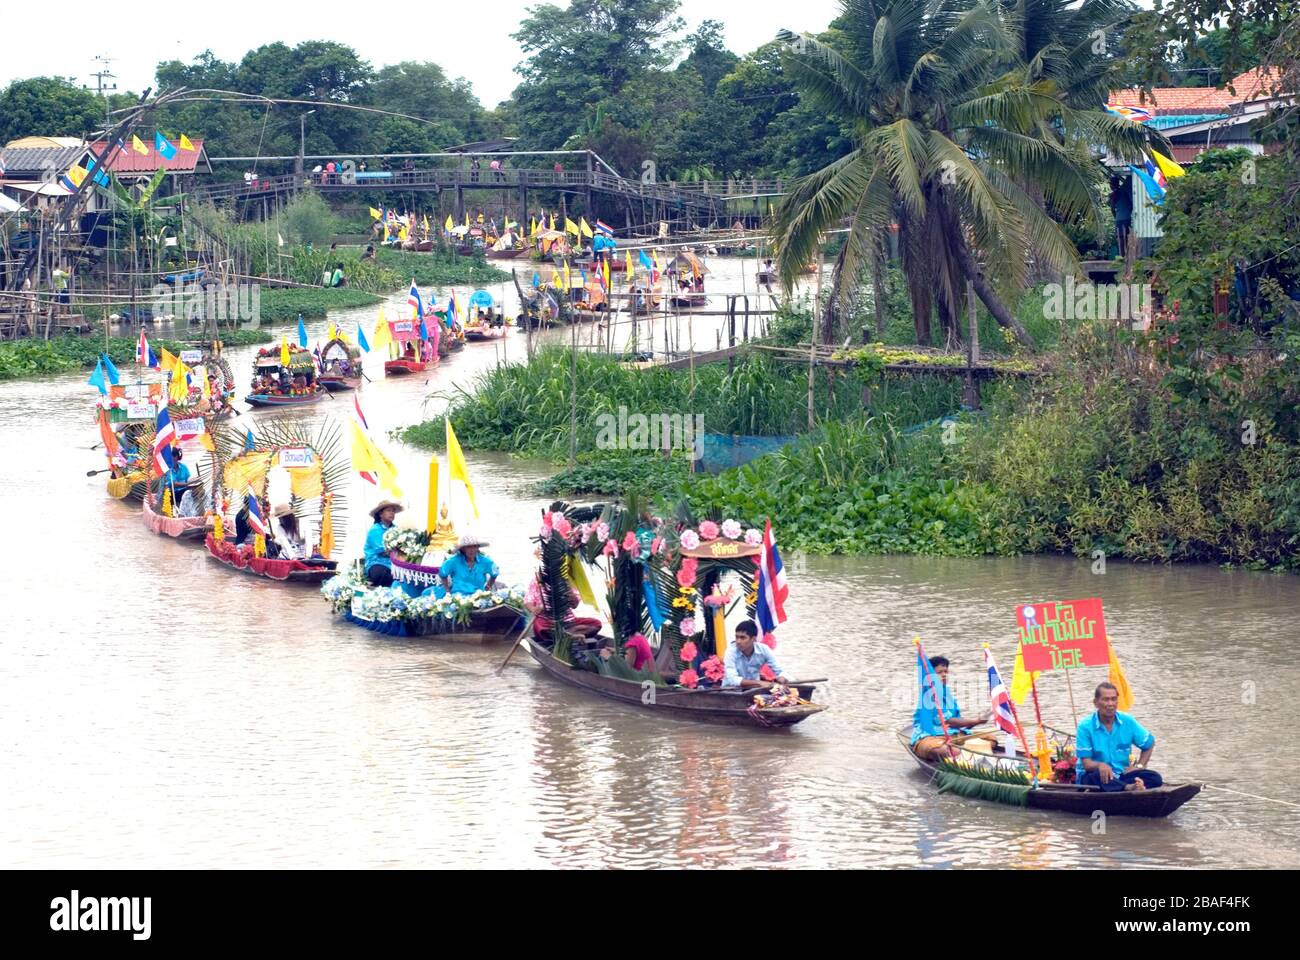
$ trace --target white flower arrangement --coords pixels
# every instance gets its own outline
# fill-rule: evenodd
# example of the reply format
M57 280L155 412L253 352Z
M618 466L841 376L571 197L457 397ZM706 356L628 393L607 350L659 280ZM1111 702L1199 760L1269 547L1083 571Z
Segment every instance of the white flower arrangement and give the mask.
M363 580L358 570L354 567L350 567L347 571L331 578L324 583L321 588L322 595L329 601L334 612L339 613L349 608L354 595L360 590L367 589L367 585Z
M408 528L393 527L384 533L383 546L389 552L397 552L406 562L418 564L423 558L428 548L429 536L426 531Z
M402 589L393 587L379 587L364 592L360 592L354 595L351 602L351 611L354 616L360 619L386 623L395 620L406 619L406 614L410 599Z

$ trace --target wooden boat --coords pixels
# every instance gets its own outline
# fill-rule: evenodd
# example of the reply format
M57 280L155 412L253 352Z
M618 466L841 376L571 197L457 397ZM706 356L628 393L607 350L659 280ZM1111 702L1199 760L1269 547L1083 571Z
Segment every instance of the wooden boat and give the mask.
M513 248L515 249L497 250L489 249L486 253L486 258L492 260L513 260L526 255L530 252L527 248Z
M145 526L155 533L184 541L197 541L205 539L212 527L211 518L203 515L190 517L168 517L155 510L153 502L153 495L150 491L143 499L143 515Z
M293 394L288 395L261 393L251 393L244 398L245 402L254 407L291 407L312 404L324 400L327 392L317 384L311 392L297 395Z
M987 795L991 799L1032 808L1091 816L1099 810L1109 816L1135 816L1155 818L1168 816L1197 795L1203 786L1199 782L1165 783L1160 787L1143 790L1108 792L1098 788L1062 783L1037 783L1031 786L1027 781L1023 789L1011 784L995 783L993 792ZM922 759L910 748L911 729L910 725L898 731L897 735L901 745L918 765L933 775L942 792L951 788L949 777L969 779L953 769L953 765ZM978 753L959 746L962 751L961 764L974 767L1013 766L998 744L992 754ZM1052 734L1063 744L1073 740L1072 735L1052 730Z
M218 541L210 531L205 538L205 546L211 558L236 571L254 576L285 582L320 583L335 575L336 562L332 560L310 560L306 561L255 557L252 546L239 546L229 540Z
M428 341L421 337L418 323L414 320L388 321L391 335L390 358L384 363L385 375L400 376L424 372L428 366L438 362L441 333L441 324L435 322Z
M129 499L142 502L147 490L149 450L154 436L155 422L159 410L166 402L163 383L111 384L108 394L99 398L96 409L96 417L107 462L106 492L114 499Z
M528 642L532 656L548 674L566 683L618 701L647 708L685 719L772 729L792 726L826 709L824 704L809 703L796 706L757 709L753 701L755 691L717 688L692 690L683 688L655 687L653 702L646 703L645 690L641 682L603 675L575 667L554 658L545 642L530 638ZM811 700L815 688L812 683L794 683L802 699Z
M415 638L433 638L461 643L482 644L515 639L523 622L523 615L513 608L502 605L472 614L468 624L449 630L443 628L438 624L425 619L409 620L396 620L384 622L363 619L347 609L342 615L347 621L375 632L387 635Z
M362 360L360 348L336 336L328 342L320 352L318 382L326 390L331 392L358 389L362 386Z
M422 372L426 369L426 365L423 361L400 358L386 361L384 366L386 375L392 376L413 374Z
M470 296L466 312L467 316L463 331L466 340L480 341L501 339L505 337L507 330L504 316L499 312L495 300L487 290L477 290Z

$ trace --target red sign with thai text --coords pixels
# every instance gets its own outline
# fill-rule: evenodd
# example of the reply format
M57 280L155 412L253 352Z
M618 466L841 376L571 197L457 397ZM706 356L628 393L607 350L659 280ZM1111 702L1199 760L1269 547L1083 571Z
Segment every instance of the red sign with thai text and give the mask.
M1067 670L1085 666L1108 666L1109 652L1101 598L1079 600L1021 605L1017 607L1018 637L1023 653L1025 670L1033 671Z

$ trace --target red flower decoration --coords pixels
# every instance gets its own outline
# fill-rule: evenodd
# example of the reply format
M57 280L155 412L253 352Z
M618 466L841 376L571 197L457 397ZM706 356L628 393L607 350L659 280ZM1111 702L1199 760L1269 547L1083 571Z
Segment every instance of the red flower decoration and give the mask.
M696 558L686 558L676 576L679 586L684 587L688 587L693 586L697 573L698 564Z
M694 689L698 684L699 680L698 674L692 669L689 668L681 672L678 678L678 683L683 686Z
M760 670L760 678L768 682L775 680L776 676L770 665L765 663L762 666Z
M720 681L725 675L725 666L715 654L703 662L702 668L706 676L710 680L714 682Z
M767 632L762 639L762 642L771 649L775 649L777 645L776 639L773 633Z
M625 552L630 552L638 548L638 541L636 535L633 531L628 531L625 536L622 542L622 547Z
M698 650L693 641L687 641L682 647L680 652L681 658L684 662L693 662L698 654Z
M702 539L707 541L716 539L719 534L719 526L714 522L710 520L705 520L700 523L698 529L699 535Z

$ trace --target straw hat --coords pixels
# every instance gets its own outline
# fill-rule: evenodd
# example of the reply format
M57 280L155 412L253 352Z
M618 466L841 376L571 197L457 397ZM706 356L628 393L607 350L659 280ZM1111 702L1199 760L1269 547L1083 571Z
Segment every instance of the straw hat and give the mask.
M292 507L288 504L280 504L272 507L271 515L273 518L277 518L293 514Z
M475 546L482 547L490 545L490 542L481 538L475 534L471 533L466 533L460 537L457 546L458 551L468 546Z
M404 507L399 503L385 498L369 511L373 519L377 520L379 513L387 507L392 507L398 512L404 511Z

